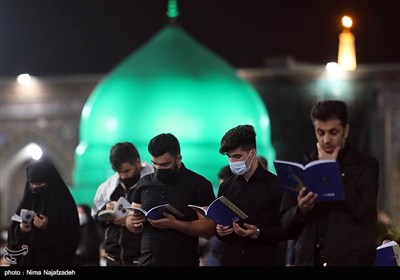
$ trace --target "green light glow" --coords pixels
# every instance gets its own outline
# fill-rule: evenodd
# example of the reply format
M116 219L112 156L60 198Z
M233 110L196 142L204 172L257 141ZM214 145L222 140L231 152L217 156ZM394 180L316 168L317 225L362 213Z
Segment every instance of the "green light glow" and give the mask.
M228 163L227 157L218 153L221 138L227 130L240 124L251 124L256 128L258 154L265 156L271 163L275 158L275 151L271 144L271 131L269 119L265 106L258 94L250 85L239 77L231 66L197 42L177 26L168 26L162 30L145 45L115 67L113 71L97 85L84 107L80 127L80 142L75 155L75 168L73 174L73 194L77 201L91 204L98 185L113 173L109 163L109 151L112 145L121 141L132 141L140 152L142 160L150 162L147 146L150 139L160 133L171 132L180 140L183 161L187 167L201 174L211 181L217 192L218 182L217 174L220 168Z
M170 18L177 18L179 15L178 7L177 2L177 0L169 0L168 5L167 16Z

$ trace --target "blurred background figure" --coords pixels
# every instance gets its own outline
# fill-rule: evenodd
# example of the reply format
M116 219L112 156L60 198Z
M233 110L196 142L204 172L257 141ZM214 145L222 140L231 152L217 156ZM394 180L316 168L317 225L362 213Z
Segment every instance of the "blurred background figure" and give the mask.
M203 243L204 249L203 251L204 255L204 262L203 260L204 266L220 266L225 244L214 235L207 241L207 242ZM217 175L220 183L221 183L225 180L234 175L231 170L229 165L224 165L220 170Z
M5 248L7 247L7 239L8 233L7 229L2 229L0 237L0 266L10 266L10 265L3 256L4 256L5 252Z
M257 159L258 161L264 169L268 170L268 163L267 159L263 156L257 156Z
M80 242L78 247L75 253L74 265L79 266L100 266L100 251L104 233L102 235L102 229L99 228L91 216L91 209L87 204L82 204L77 206L78 213L79 217L80 229Z
M217 175L220 183L221 183L225 180L229 178L229 177L233 175L233 174L231 170L229 165L225 165L225 166L221 168Z
M283 240L285 241L281 241L278 245L277 254L277 266L292 266L294 262L294 248L295 240ZM264 169L268 170L268 160L263 156L258 155L257 159L259 163Z
M383 241L395 241L400 244L400 228L397 226L393 224L390 214L385 210L381 208L378 212L377 217L377 246L378 246L382 245Z

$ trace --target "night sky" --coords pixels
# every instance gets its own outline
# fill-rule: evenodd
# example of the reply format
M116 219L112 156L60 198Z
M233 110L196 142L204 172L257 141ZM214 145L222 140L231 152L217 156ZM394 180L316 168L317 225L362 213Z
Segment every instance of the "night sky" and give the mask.
M178 0L180 14L179 23L189 34L211 50L218 54L236 68L262 67L266 58L273 57L291 57L300 62L322 64L337 60L338 36L342 29L340 20L343 15L352 16L354 23L352 30L356 38L357 59L359 64L386 63L400 63L400 0L205 0ZM1 52L0 75L4 77L24 73L29 73L36 76L73 74L106 73L127 56L145 43L167 23L166 10L168 0L107 0L103 1L83 0L0 0Z

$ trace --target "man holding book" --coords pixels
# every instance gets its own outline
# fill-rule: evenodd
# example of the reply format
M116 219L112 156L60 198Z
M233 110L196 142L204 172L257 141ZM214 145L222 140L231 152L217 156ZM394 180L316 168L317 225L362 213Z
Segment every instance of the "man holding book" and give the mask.
M296 247L295 265L312 266L374 266L376 243L377 199L379 170L379 164L376 159L360 152L353 148L346 140L349 134L349 128L347 106L343 101L321 101L314 106L311 112L311 118L314 126L317 142L315 150L305 157L303 164L317 160L336 160L339 164L344 188L345 200L321 201L317 199L317 194L307 190L307 186L303 187L295 197L286 192L281 205L282 222L294 233L298 236Z
M222 138L219 152L228 156L230 168L234 175L222 182L219 189L218 196L224 196L230 200L249 217L242 223L233 223L233 227L220 224L216 226L218 237L225 242L225 248L222 260L222 266L277 266L278 245L280 241L288 239L287 233L281 225L279 217L279 208L282 196L280 183L277 177L261 166L257 159L256 140L256 134L252 125L240 125L229 130Z
M149 143L148 148L156 172L141 179L134 191L132 206L148 211L152 208L164 204L169 204L184 215L173 215L177 211L163 213L164 217L158 220L147 218L139 211L132 211L128 216L126 223L128 229L136 233L142 232L141 254L139 262L140 266L199 266L198 241L199 236L209 237L215 232L215 223L199 214L188 207L189 203L204 207L208 206L215 198L211 182L200 175L188 169L183 163L178 139L173 135L164 133L154 137Z
M110 162L113 169L117 172L100 185L96 193L92 210L92 215L95 219L97 223L106 228L105 251L107 255L107 266L136 266L140 253L140 235L135 235L125 228L125 222L127 215L118 215L110 220L105 218L105 215L98 215L106 210L114 210L116 204L121 202L131 203L134 186L140 178L154 171L152 166L140 160L139 152L133 144L129 142L116 143L111 149L110 154Z

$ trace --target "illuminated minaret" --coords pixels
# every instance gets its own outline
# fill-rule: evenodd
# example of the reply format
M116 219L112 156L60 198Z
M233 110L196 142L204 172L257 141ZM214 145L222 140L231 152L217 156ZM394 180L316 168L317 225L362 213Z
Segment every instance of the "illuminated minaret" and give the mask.
M169 19L176 19L179 15L178 7L177 2L177 0L169 0L168 4L167 15Z
M356 62L355 41L355 36L351 33L350 29L352 25L352 19L346 15L342 19L342 24L344 28L339 37L338 63L343 70L352 71L356 70Z

